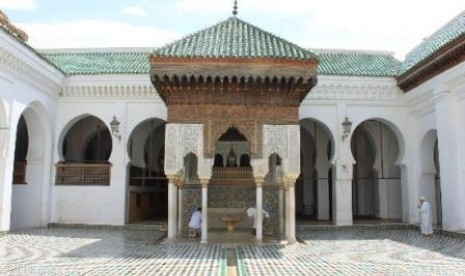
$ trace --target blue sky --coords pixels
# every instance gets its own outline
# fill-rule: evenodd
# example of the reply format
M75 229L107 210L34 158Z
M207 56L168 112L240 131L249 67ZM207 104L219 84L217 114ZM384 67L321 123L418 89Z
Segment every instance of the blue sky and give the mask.
M0 8L7 13L13 23L20 27L30 35L29 43L35 48L126 47L157 47L196 31L212 25L231 16L233 0L92 0L69 1L63 0L0 0ZM439 28L465 9L465 0L426 1L422 0L395 0L385 1L363 0L326 0L322 1L302 0L239 0L239 18L307 48L383 50L394 52L399 59L403 59L406 53Z

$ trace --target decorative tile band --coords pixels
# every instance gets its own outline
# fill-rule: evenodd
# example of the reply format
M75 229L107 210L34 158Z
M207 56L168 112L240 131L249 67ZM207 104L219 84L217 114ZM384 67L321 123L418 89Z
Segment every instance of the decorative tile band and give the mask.
M384 224L372 225L364 224L362 225L349 225L345 226L329 225L297 225L296 227L297 231L313 230L318 231L324 230L327 231L350 230L359 229L364 230L362 229L373 230L386 230L401 229L405 229L418 230L419 228L418 226L409 224Z
M162 223L154 225L103 225L81 224L69 224L53 223L49 223L48 226L50 228L67 228L90 229L94 229L117 230L127 230L148 231L152 231L167 232L167 223Z

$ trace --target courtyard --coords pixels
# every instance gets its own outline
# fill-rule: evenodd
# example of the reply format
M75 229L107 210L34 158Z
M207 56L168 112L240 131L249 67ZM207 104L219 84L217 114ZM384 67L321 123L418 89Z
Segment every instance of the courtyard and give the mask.
M459 235L437 234L430 238L421 236L417 230L409 229L392 229L378 230L372 229L304 230L298 231L299 243L289 246L282 245L278 242L270 241L262 245L248 244L199 244L197 240L184 240L174 243L167 242L163 232L122 229L106 229L50 227L15 231L0 237L0 270L2 275L192 275L231 275L231 271L237 275L462 275L465 270L465 239ZM229 252L233 252L233 259L232 263Z

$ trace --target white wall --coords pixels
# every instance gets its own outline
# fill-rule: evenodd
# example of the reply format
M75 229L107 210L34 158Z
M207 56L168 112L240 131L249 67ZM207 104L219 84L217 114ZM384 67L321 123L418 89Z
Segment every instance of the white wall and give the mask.
M58 70L46 62L35 53L4 32L0 32L0 43L2 47L0 51L0 98L2 102L1 120L0 143L1 154L0 169L0 231L27 227L44 225L48 222L50 186L51 148L53 140L52 131L56 114L57 99L63 74ZM28 165L26 171L26 177L27 185L12 185L12 177L16 139L16 132L18 121L24 111L29 133L29 150L27 156Z
M53 204L52 221L59 223L72 223L95 224L121 225L125 223L126 204L128 199L127 176L127 166L130 161L128 154L128 140L131 133L141 122L153 118L158 118L166 121L166 107L153 89L148 76L139 76L86 76L68 77L66 85L73 88L73 93L65 92L58 105L56 137L61 137L68 124L84 114L90 114L100 119L111 129L109 124L115 115L120 124L121 141L113 136L112 152L109 161L112 165L111 170L110 186L53 186ZM60 161L58 151L63 146L59 143L55 146L54 163ZM109 96L100 94L102 85L108 89ZM142 95L136 91L142 90L150 91ZM112 94L113 89L117 89L118 93ZM81 85L89 88L80 90ZM87 91L82 93L78 91Z

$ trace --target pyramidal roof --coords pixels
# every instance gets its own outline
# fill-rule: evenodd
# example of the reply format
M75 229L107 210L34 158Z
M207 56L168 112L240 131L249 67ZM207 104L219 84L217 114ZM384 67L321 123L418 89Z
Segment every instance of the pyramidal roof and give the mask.
M153 51L154 56L167 57L192 58L278 58L298 60L314 60L318 57L312 52L263 30L234 16L215 25L190 35L179 40L157 49Z

